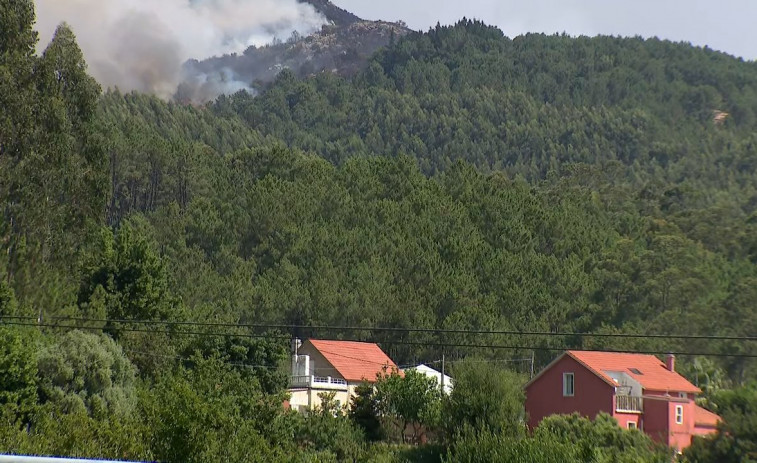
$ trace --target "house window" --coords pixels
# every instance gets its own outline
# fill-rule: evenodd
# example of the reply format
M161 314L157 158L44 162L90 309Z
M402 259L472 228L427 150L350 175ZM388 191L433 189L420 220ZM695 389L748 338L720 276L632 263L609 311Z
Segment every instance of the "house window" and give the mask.
M574 373L563 373L563 396L570 397L574 396Z
M677 405L675 409L675 418L676 424L682 424L683 422L683 406L679 405Z
M629 421L628 423L627 421L627 429L631 430L632 429L637 429L637 423L633 421Z

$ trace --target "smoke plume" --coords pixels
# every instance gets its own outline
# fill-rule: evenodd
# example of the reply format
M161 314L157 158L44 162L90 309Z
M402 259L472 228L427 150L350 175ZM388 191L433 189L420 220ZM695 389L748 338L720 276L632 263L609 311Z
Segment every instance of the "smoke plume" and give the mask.
M248 83L236 81L230 73L222 72L217 76L187 76L183 64L188 60L241 52L251 45L259 46L269 42L275 37L286 38L295 30L306 34L318 29L326 21L312 6L293 0L35 0L37 15L37 28L40 33L40 47L46 46L58 24L64 21L72 26L93 75L105 87L117 87L123 91L134 90L151 93L167 98L172 96L181 82L202 80L199 85L204 88L203 97L210 97L247 87Z

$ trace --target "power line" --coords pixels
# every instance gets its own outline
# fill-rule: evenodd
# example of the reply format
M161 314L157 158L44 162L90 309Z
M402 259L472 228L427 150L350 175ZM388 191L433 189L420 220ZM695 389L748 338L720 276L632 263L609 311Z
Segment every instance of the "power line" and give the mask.
M190 331L162 330L131 328L118 328L114 331L145 333L154 334L183 335L242 338L278 339L285 340L291 339L290 335L258 334L248 334L230 333L212 332ZM12 326L43 327L61 329L94 331L103 332L103 328L99 327L72 325L65 325L46 323L24 323L4 321L0 320L1 324Z
M125 352L152 357L179 360L183 362L192 362L196 360L192 357L176 355L156 354L156 353L140 351L131 349L121 349ZM271 369L273 370L282 368L280 366L272 365L259 365L225 360L221 358L224 362L227 365L244 368L261 369Z
M666 350L662 351L646 350L641 351L637 350L633 351L628 350L587 348L583 347L577 348L568 346L552 347L543 346L461 343L438 342L432 341L415 342L403 340L374 339L378 344L399 345L442 348L447 347L502 350L540 351L556 352L566 350L579 350L597 352L626 353L630 352L639 354L660 355L669 354L687 356L703 356L737 358L757 358L757 354L705 352L679 351ZM158 330L131 328L118 328L117 331L175 335L185 335L219 337L232 337L288 340L292 338L287 335L261 334L242 334L234 333ZM71 325L63 325L44 323L21 323L0 321L0 323L13 326L42 327L76 330L102 331L102 328ZM250 325L232 325L237 328L250 327ZM344 339L352 341L366 341L354 339ZM200 322L194 325L203 326ZM260 325L270 327L275 325ZM306 328L318 329L312 327Z
M323 353L349 359L354 360L365 363L385 366L388 364L385 362L378 362L359 358L338 353L321 349L317 349L322 353Z
M692 335L676 334L656 334L610 333L566 332L499 330L473 330L430 328L370 327L323 325L265 324L257 324L179 321L138 320L85 318L69 317L51 317L52 320L91 323L120 324L154 325L177 326L198 326L214 328L235 328L326 331L390 332L434 334L487 335L563 337L614 338L639 339L637 338L655 339L700 340L757 342L757 336ZM3 317L7 319L38 319L35 317Z

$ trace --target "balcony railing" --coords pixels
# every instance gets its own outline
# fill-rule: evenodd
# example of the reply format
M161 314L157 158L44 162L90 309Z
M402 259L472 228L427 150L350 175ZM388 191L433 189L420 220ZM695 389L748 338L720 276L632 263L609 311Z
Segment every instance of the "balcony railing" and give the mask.
M345 389L347 386L347 381L341 378L325 377L311 375L309 376L292 376L290 380L292 387L313 387L333 389Z
M643 401L642 397L638 396L622 395L616 395L616 411L623 412L643 412Z

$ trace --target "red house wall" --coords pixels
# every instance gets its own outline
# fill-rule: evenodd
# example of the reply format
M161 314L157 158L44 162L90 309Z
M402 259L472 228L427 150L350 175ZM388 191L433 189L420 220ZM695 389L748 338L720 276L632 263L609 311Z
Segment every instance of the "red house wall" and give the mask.
M694 419L694 402L683 398L683 401L667 400L663 399L657 400L646 398L644 402L644 420L645 432L655 440L677 449L682 450L690 445L692 436L695 432ZM676 423L676 406L683 406L683 424Z
M669 402L669 423L670 435L669 446L681 450L687 447L691 444L691 440L694 429L694 415L693 402L689 401L685 403L673 402ZM678 425L675 421L675 412L676 406L683 406L683 423Z
M627 430L629 422L634 422L639 430L642 430L641 413L630 413L616 412L612 415L618 422L619 426Z
M593 420L599 412L614 413L613 398L614 388L569 356L565 355L544 372L526 388L526 410L528 414L528 427L533 430L544 417L554 414L570 414L576 412ZM563 373L574 373L574 397L563 397Z
M693 436L706 436L713 433L717 432L717 427L715 426L706 425L698 426L695 424L692 432Z
M644 409L643 424L644 432L657 442L669 445L669 417L668 402L663 400L655 400L646 398L644 401Z

